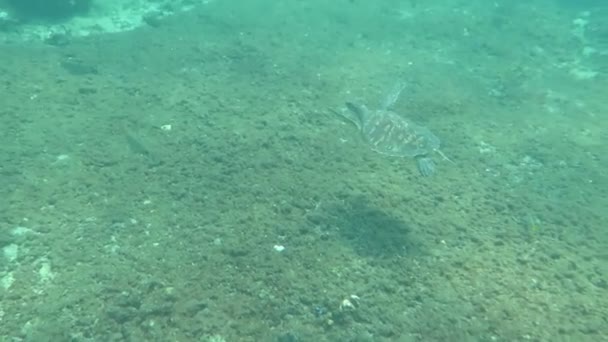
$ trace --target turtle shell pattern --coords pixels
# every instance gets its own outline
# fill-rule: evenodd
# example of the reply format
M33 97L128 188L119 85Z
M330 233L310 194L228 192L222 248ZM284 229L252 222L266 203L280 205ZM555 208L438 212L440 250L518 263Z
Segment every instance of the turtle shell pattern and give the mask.
M364 119L358 125L361 129L363 135L374 151L387 155L401 157L413 157L422 156L439 149L441 140L425 127L416 124L408 120L389 110L377 110L367 112Z

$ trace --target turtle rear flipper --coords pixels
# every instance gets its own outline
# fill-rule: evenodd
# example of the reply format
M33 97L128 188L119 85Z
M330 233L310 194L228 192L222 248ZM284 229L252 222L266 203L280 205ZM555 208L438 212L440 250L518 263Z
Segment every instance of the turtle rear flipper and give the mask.
M417 165L419 171L422 176L426 177L430 176L435 173L436 170L434 161L430 158L425 156L420 156L416 158Z

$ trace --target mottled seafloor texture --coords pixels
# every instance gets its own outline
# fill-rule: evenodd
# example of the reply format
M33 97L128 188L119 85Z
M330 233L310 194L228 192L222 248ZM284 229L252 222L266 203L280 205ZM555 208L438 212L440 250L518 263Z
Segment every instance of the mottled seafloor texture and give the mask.
M59 46L33 41L0 45L0 336L2 341L358 341L608 341L608 189L607 168L608 10L588 1L572 7L565 1L320 1L216 1L128 32L77 37ZM374 103L400 78L412 86L393 107L395 111L432 130L442 141L442 150L455 164L434 155L437 171L430 177L420 177L414 160L387 157L372 151L352 124L334 113L347 99Z

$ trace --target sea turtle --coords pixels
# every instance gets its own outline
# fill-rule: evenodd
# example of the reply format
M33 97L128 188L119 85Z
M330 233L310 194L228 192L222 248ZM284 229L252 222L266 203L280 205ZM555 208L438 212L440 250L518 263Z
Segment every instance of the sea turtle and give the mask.
M381 104L378 110L369 110L365 105L352 102L345 103L348 110L344 109L341 114L355 124L361 131L364 138L374 151L390 156L415 158L421 175L430 177L435 171L435 165L429 154L437 151L445 160L452 161L440 151L440 139L428 129L402 117L390 110L398 98L405 85L400 82Z

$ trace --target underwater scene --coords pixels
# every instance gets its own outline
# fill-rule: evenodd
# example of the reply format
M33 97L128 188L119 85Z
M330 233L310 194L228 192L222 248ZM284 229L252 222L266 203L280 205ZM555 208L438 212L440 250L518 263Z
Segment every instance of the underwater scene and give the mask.
M185 341L212 342L608 341L608 2L596 0L492 0L0 0L0 342Z

